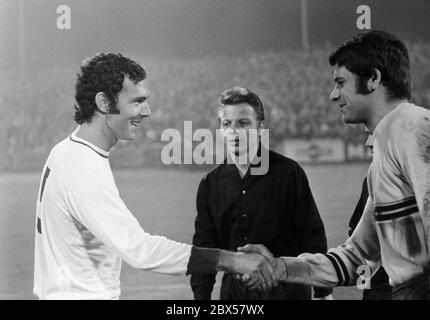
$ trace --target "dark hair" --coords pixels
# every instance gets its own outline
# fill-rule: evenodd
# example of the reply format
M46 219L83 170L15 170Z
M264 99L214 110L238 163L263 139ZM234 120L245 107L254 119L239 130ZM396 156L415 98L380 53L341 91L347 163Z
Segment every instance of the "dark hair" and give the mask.
M386 32L382 31L371 30L354 36L332 52L329 57L329 62L331 66L343 66L360 78L367 80L375 75L375 68L381 72L381 83L387 88L387 100L402 99L410 99L411 93L408 50L404 44L396 37Z
M103 92L106 96L109 102L109 113L118 113L116 106L118 94L122 90L124 78L126 76L135 83L145 79L146 75L145 71L142 66L132 60L117 53L100 53L82 63L81 69L81 73L77 75L77 80L75 88L75 98L76 102L74 119L79 124L86 122L90 122L95 112L99 110L95 101L95 97L99 92Z
M219 101L219 107L223 107L226 105L235 105L243 103L249 104L254 110L257 116L257 123L265 120L263 105L259 97L254 93L247 88L239 87L235 87L225 91L221 95Z

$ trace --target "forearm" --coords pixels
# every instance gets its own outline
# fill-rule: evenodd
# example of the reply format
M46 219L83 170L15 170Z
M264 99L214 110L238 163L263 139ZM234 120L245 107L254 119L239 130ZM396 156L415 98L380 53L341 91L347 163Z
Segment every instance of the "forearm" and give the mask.
M218 263L216 267L218 271L240 272L240 270L235 270L238 268L237 267L234 263L235 259L239 259L239 253L225 250L219 250L219 258Z
M220 270L218 264L219 266L220 254L220 250L211 248L204 248L193 246L191 250L191 255L187 267L187 274L208 274L215 273Z
M266 283L264 285L272 286L272 278L271 274L275 272L269 261L264 257L255 253L246 254L218 249L206 248L192 247L191 254L187 269L187 274L202 274L215 273L218 271L227 271L231 273L243 275L248 274L260 274L263 278L259 279Z
M221 271L239 272L241 270L236 270L238 265L234 263L234 259L238 259L240 254L230 251L212 248L204 248L193 246L191 252L191 256L188 265L188 269L187 274L212 274Z
M302 284L310 286L323 287L334 287L338 282L336 272L332 264L328 258L321 254L312 254L312 262L309 262L301 258L289 257L282 257L278 258L283 265L280 264L282 268L285 268L281 277L281 281L285 282Z

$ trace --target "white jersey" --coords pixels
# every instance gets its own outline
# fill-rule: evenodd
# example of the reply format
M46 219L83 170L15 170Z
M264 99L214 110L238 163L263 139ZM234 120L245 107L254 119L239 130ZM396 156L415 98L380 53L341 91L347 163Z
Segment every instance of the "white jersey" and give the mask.
M397 285L430 271L430 113L427 109L408 103L402 103L384 117L376 127L373 134L373 160L368 173L368 181L369 197L362 218L351 237L342 245L337 248L329 250L327 256L334 264L339 280L339 285L354 285L357 278L357 268L361 265L367 265L373 273L382 263L389 276L391 285Z
M118 192L108 159L109 153L73 134L55 146L50 153L43 171L37 201L35 239L34 294L41 299L118 299L120 295L120 272L122 259L136 268L175 275L185 275L191 252L191 246L173 241L161 236L154 236L144 232L137 220L126 207Z

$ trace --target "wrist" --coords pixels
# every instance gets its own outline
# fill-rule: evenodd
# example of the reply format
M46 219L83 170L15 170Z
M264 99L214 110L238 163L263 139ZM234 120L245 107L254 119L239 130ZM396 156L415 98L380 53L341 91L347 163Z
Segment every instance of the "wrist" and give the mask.
M197 247L193 246L191 252L190 258L187 267L187 274L211 274L215 273L220 270L217 268L220 258L220 250L218 249Z
M216 268L219 271L233 271L234 263L234 259L235 253L230 251L224 250L220 250L219 255L219 257Z
M286 261L281 257L277 258L276 259L276 267L279 279L279 281L286 281L288 277L287 266Z

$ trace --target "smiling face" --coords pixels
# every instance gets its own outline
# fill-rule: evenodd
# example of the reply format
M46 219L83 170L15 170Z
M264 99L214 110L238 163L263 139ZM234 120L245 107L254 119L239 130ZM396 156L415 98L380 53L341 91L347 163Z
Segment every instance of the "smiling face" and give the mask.
M365 95L357 93L357 78L354 74L347 70L344 66L340 67L336 65L334 71L333 79L334 77L335 86L330 95L330 99L339 105L343 121L347 123L355 124L360 123L366 124L369 122L371 114L371 105L369 99L370 98L368 94Z
M139 126L142 122L143 118L151 116L151 111L148 104L149 92L146 86L146 79L135 83L126 76L123 83L123 87L120 93L118 94L116 108L119 112L119 114L106 114L106 124L115 140L135 140Z
M228 151L235 154L237 156L246 154L249 150L253 148L258 144L258 140L252 139L253 135L249 134L249 130L254 129L256 130L260 128L257 118L256 112L254 110L249 104L245 103L233 105L226 105L219 108L219 116L221 128L221 132L224 138Z

